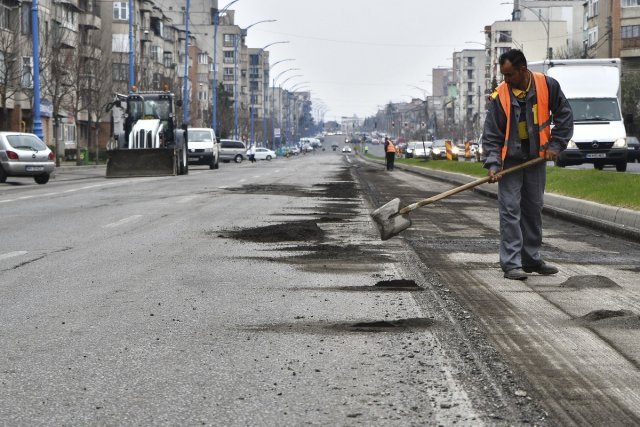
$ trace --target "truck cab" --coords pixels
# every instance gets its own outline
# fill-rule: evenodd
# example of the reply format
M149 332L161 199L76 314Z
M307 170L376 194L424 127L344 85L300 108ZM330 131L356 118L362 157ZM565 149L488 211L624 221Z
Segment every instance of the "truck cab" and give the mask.
M595 169L603 169L606 165L615 166L617 171L624 172L627 166L627 149L626 134L620 104L620 86L621 66L619 58L608 58L604 59L582 59L546 61L542 63L534 63L529 68L535 71L540 69L560 83L561 88L572 108L574 120L574 134L567 147L560 155L556 163L560 167L587 163L593 164Z

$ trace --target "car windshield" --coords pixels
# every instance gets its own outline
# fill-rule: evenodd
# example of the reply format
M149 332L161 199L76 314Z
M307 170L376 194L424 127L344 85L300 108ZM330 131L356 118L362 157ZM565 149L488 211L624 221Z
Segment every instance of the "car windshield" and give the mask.
M210 132L206 131L191 131L191 129L188 133L188 139L191 141L212 141L211 134Z
M443 140L436 140L438 141L434 141L433 146L436 147L441 148L445 147L445 141Z
M616 98L607 99L589 98L582 98L578 99L570 99L569 102L573 111L574 121L620 121L620 115L618 103Z
M47 149L46 145L38 138L34 135L7 135L6 137L10 145L15 149L29 150L36 151L42 151Z

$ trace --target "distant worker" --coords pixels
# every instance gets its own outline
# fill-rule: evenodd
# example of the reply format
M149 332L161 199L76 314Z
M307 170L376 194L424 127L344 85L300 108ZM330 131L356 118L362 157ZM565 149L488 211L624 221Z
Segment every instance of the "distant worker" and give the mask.
M539 156L551 161L556 160L560 152L564 150L573 134L573 116L571 108L556 80L543 74L528 71L526 58L521 50L512 49L500 55L499 64L504 80L492 95L484 127L482 140L484 167L488 169L489 182L499 182L498 192L500 223L500 264L506 279L525 280L528 272L546 275L557 274L558 268L544 262L540 254L542 239L542 218L543 198L546 176L546 162L500 177L495 176L501 169L512 167ZM555 125L551 130L551 116Z
M252 164L256 162L255 155L256 151L255 146L254 144L251 144L247 154L248 154L248 158Z
M365 144L364 149L365 156L367 153L368 155L368 149L369 151L368 145Z
M396 152L395 146L392 141L389 137L385 137L384 147L386 156L386 171L390 171L394 170L394 164Z

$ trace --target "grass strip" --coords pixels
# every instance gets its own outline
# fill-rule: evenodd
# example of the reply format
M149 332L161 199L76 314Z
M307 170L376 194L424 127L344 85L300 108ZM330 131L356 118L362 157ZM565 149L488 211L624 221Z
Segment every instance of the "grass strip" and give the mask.
M614 206L640 210L640 174L622 173L606 170L602 171L593 169L575 170L556 167L547 167L547 175L546 192L552 193ZM425 161L421 159L396 159L397 163L430 169L464 174L476 177L486 176L486 172L481 163L475 162L435 161ZM384 160L383 158L370 155L366 157L378 160Z

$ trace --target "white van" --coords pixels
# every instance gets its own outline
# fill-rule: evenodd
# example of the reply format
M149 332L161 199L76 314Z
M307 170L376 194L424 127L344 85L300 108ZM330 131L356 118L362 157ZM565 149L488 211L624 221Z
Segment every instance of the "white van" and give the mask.
M572 107L574 120L574 134L565 151L561 153L557 162L557 166L579 165L585 163L592 163L596 169L601 169L606 165L614 165L617 171L624 172L627 166L627 151L626 134L620 104L620 87L621 65L619 58L552 60L543 62L531 63L529 67L532 71L541 71L558 81L564 94Z
M208 165L210 169L218 169L219 165L219 147L213 129L209 128L188 128L187 134L188 142L188 160L189 164L200 165Z

